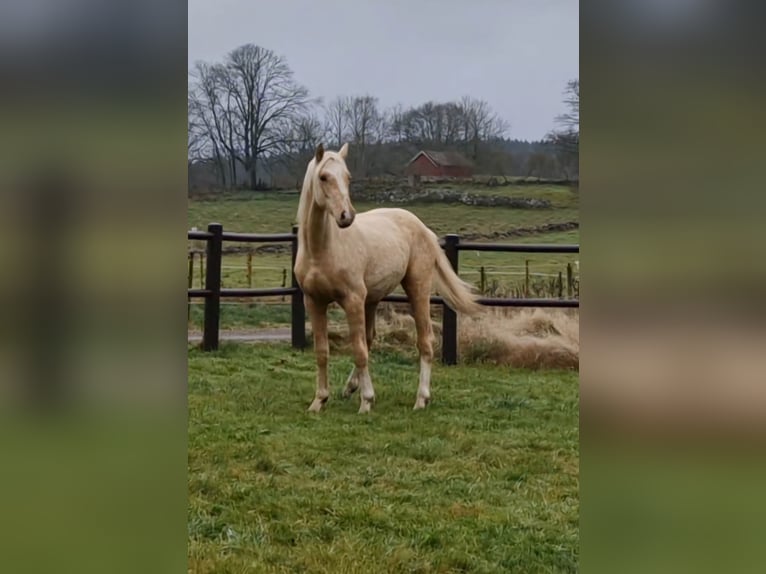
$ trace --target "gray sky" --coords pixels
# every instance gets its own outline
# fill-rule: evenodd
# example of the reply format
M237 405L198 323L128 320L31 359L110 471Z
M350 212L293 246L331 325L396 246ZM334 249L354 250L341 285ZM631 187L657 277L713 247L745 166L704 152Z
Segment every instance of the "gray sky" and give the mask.
M382 109L398 103L416 106L429 100L450 101L467 94L485 100L511 124L510 136L521 139L541 139L553 126L554 117L564 111L561 100L566 81L579 76L579 3L574 0L440 0L189 0L188 56L190 65L198 60L220 61L228 51L244 43L253 43L272 50L285 57L296 77L314 95L328 100L338 95L377 95Z

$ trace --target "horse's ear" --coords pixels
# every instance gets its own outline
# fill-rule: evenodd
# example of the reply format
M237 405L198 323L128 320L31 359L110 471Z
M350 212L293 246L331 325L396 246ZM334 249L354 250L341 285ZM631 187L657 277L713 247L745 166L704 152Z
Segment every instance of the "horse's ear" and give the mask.
M315 157L316 163L318 163L322 160L324 152L323 144L321 142L317 147L315 153Z
M343 158L345 159L347 155L348 151L348 143L344 143L340 150L339 151L339 155Z

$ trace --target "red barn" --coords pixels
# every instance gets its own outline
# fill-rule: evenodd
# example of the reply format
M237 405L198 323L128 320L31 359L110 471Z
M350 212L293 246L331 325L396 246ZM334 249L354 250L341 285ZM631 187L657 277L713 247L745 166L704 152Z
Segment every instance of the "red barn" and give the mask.
M471 177L473 174L473 164L460 153L452 151L447 151L439 152L422 150L405 166L405 174L409 176L438 177Z

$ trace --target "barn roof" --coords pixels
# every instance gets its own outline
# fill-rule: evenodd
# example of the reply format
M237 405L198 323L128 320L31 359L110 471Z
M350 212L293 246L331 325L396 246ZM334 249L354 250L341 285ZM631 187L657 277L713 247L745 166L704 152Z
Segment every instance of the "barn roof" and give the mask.
M460 153L455 151L440 151L422 150L411 159L408 165L414 162L420 155L424 155L437 166L446 167L472 167L472 163Z

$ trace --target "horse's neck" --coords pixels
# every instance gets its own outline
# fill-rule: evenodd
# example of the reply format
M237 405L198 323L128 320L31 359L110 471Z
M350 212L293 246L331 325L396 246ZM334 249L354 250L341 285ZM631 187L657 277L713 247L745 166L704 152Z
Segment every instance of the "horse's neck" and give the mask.
M335 230L332 219L325 210L321 208L314 203L313 198L307 198L309 202L306 209L305 216L305 220L300 224L301 235L301 239L304 243L308 255L313 258L318 257L327 253L331 250L335 236Z

